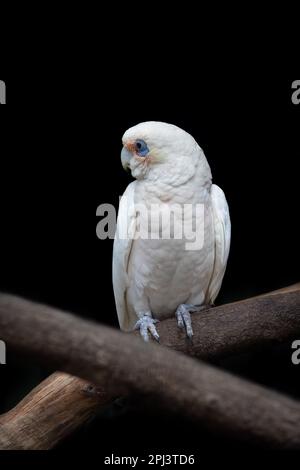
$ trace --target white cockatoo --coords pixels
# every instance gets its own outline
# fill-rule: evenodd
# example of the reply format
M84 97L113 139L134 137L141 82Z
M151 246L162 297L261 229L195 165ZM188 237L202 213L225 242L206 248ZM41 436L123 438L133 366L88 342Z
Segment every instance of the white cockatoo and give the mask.
M219 292L225 271L230 248L231 226L228 205L223 191L212 183L211 171L203 151L191 135L174 125L160 122L145 122L128 129L123 136L123 149L121 155L123 167L131 170L132 176L137 180L129 184L120 202L113 254L113 285L118 317L121 329L128 331L139 329L144 340L148 342L150 334L158 341L159 337L155 324L160 320L175 315L180 328L185 328L188 337L192 339L193 333L190 313L202 310L213 304ZM162 226L153 224L149 229L150 237L138 235L143 215L139 208L141 205L148 208L155 217L155 212L170 207L193 207L198 206L204 209L197 214L194 210L180 219L191 225L199 222L203 233L203 244L197 249L188 249L186 237L162 237Z

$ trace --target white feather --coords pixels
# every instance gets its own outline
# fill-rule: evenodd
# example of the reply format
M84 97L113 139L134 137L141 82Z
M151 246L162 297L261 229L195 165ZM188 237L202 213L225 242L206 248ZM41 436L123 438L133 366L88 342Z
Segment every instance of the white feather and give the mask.
M207 301L213 304L219 292L225 272L230 249L231 233L231 224L228 205L224 193L221 188L216 185L212 185L211 190L211 196L213 212L214 231L215 253L214 267L212 276L208 291Z
M134 189L137 182L132 182L127 188L120 201L117 223L116 235L115 236L113 252L113 286L117 311L120 327L127 332L132 326L133 321L136 321L136 318L132 319L127 307L126 296L126 290L129 286L128 271L128 266L134 235L136 228L136 217L134 201ZM124 227L126 227L127 235L124 231ZM121 234L122 233L122 238L120 238Z

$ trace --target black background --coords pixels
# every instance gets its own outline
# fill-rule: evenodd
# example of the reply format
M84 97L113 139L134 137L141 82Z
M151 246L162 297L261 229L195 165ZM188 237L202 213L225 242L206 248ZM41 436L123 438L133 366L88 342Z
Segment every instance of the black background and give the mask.
M7 84L7 106L1 108L1 182L0 189L1 211L1 244L0 289L56 306L118 328L113 298L111 278L112 240L97 240L95 229L99 219L95 216L97 206L102 203L118 204L118 199L132 178L123 171L120 161L121 137L127 128L141 121L158 120L176 124L192 134L204 150L212 169L214 182L221 186L226 193L232 217L232 247L227 271L217 303L230 301L276 289L299 281L299 180L298 176L300 107L292 104L291 97L293 80L234 74L207 78L201 73L192 79L187 76L176 80L170 71L140 81L130 68L125 81L124 69L110 73L91 70L83 74L16 74L12 77L0 76ZM121 446L140 449L137 454L148 448L195 449L244 446L234 441L205 434L195 436L192 425L174 416L131 411L130 404L108 410L61 446L61 450L70 451L75 445L83 452L98 449L100 439L102 448L113 450ZM291 365L291 344L278 350L266 351L225 366L239 374L295 396L300 397L299 368ZM52 371L26 362L8 349L8 364L0 369L0 408L2 412L10 408L36 384ZM130 446L124 436L130 431Z

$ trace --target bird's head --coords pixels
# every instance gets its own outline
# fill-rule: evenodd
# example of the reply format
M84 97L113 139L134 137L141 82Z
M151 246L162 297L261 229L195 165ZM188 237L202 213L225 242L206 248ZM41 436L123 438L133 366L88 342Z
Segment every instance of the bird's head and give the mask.
M125 169L130 169L133 177L137 179L156 179L163 174L166 176L171 173L180 172L182 173L194 171L198 154L201 149L191 135L174 125L161 122L143 122L127 130L123 136L122 140L123 144L121 155L122 164Z

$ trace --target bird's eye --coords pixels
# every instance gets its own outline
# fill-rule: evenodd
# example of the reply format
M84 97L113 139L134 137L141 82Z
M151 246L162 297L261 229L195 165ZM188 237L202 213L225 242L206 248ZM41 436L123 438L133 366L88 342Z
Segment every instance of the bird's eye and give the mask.
M142 140L136 140L135 144L136 152L137 152L139 156L146 156L149 152L149 150L146 143Z

